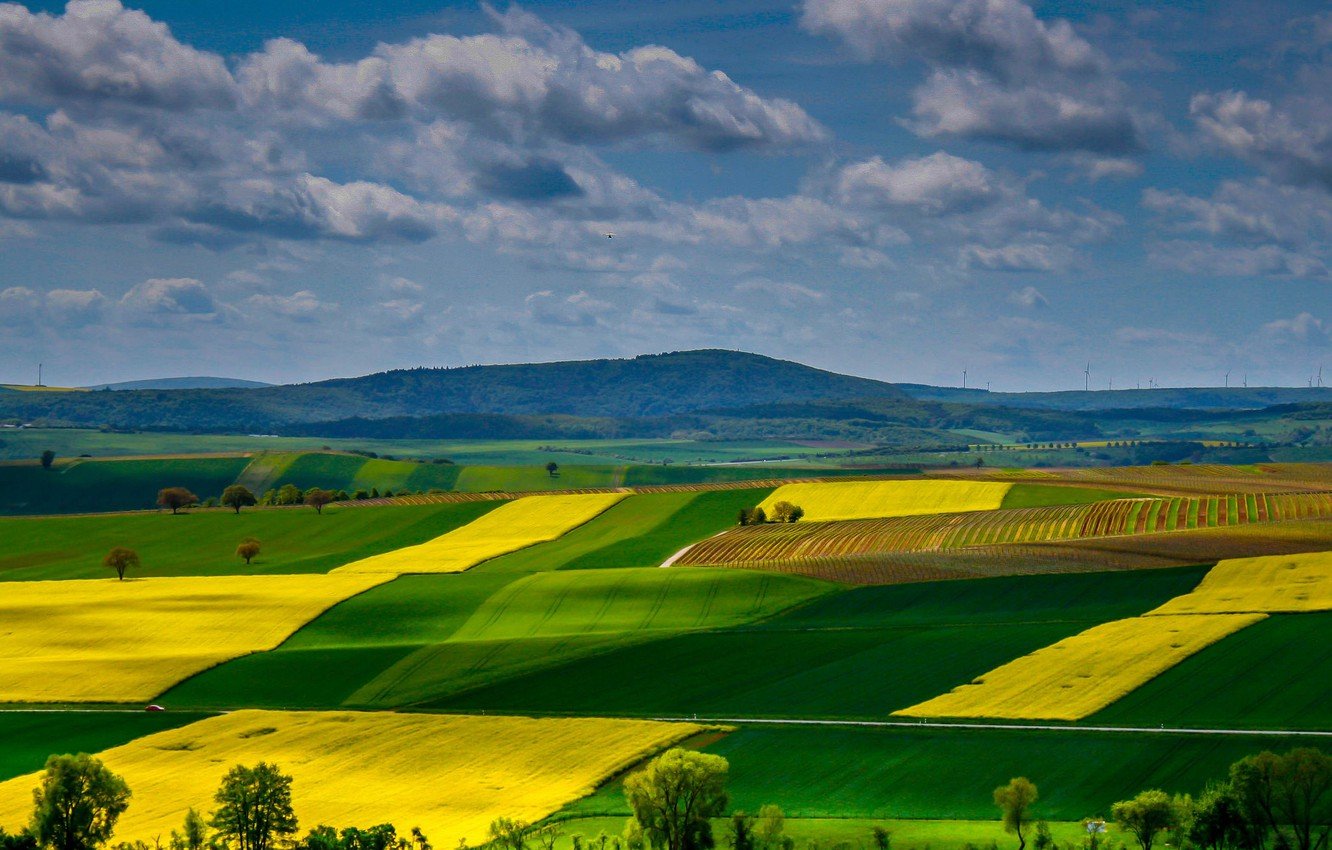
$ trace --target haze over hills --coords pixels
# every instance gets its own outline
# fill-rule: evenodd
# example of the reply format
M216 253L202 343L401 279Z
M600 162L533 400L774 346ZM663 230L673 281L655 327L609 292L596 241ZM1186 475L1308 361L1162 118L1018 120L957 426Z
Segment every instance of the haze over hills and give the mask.
M245 388L269 387L273 385L265 382L233 378L206 376L189 376L154 379L133 380L94 385L83 388L90 390L110 390L114 391L135 390Z

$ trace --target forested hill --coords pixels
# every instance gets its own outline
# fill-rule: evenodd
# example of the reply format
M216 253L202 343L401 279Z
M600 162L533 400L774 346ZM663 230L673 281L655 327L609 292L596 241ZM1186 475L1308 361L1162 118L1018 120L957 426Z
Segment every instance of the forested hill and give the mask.
M1164 408L1198 410L1257 410L1278 405L1332 402L1332 387L1230 387L1172 388L1042 392L989 392L985 390L910 384L896 384L899 389L917 400L1019 408L1071 411L1096 411Z
M66 393L0 392L0 419L138 428L268 431L287 425L361 417L371 419L449 414L566 415L584 417L647 418L753 405L852 398L906 399L892 384L833 373L794 363L742 352L703 350L609 360L391 371L362 377L277 387L161 390L136 390Z

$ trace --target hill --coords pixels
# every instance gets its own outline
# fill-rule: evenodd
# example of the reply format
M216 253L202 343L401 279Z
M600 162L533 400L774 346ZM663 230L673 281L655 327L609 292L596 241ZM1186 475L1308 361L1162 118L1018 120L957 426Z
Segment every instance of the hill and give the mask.
M286 425L361 417L371 419L461 414L546 415L629 418L672 416L721 407L861 397L906 399L891 383L837 374L795 363L741 352L705 350L641 356L630 359L398 370L361 377L278 387L205 389L134 389L111 393L3 394L0 398L0 419L39 420L70 424L109 424L117 427L213 430L268 431Z
M114 391L135 390L183 389L253 388L268 387L273 385L263 382L233 378L206 376L189 376L154 379L135 380L101 384L84 387L89 390L110 390Z

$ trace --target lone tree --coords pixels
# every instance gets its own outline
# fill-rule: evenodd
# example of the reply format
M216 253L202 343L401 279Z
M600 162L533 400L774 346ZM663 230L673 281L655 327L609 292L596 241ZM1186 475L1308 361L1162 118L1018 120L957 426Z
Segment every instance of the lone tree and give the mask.
M185 487L168 487L160 490L157 499L157 504L161 507L170 509L173 515L177 514L179 510L196 504L200 501L197 496Z
M1175 828L1179 823L1179 813L1175 804L1166 792L1154 789L1141 792L1132 799L1115 803L1112 807L1112 816L1115 821L1134 835L1142 850L1151 850L1157 834L1165 830Z
M546 464L545 468L550 477L555 477L559 467L558 463L551 461Z
M246 564L249 565L253 559L259 555L261 550L261 545L258 539L251 537L246 537L238 546L235 553L237 557L243 558Z
M126 810L131 793L125 781L105 767L101 761L86 754L72 755L53 755L47 760L40 786L33 791L35 806L30 830L39 844L52 850L90 850L103 844L110 838L120 815Z
M258 501L255 495L246 485L234 484L225 487L220 501L223 506L233 508L236 514L240 513L242 507L255 505Z
M118 579L123 581L126 571L131 568L138 569L141 565L140 557L135 550L125 547L113 547L103 560L103 565L116 571Z
M524 821L502 817L491 821L488 830L490 846L502 850L527 850L531 825Z
M55 459L56 455L54 451L49 449L43 451L40 457L40 462L43 469L50 469Z
M292 777L282 774L274 764L261 762L252 768L237 764L226 774L214 798L218 806L210 822L220 838L238 850L269 850L278 841L296 833L298 824L293 810L291 793Z
M729 801L724 788L730 764L721 756L673 748L652 761L642 770L629 776L624 783L626 798L644 838L653 850L710 850L714 845L709 818L722 816Z
M1006 832L1015 833L1019 841L1019 850L1024 850L1026 844L1024 829L1030 822L1030 808L1038 798L1037 787L1025 777L1015 777L1006 785L995 789L993 796L995 805L1000 808L1003 825Z
M331 491L318 488L314 488L304 493L304 503L315 508L317 514L322 514L323 507L334 501L335 494Z

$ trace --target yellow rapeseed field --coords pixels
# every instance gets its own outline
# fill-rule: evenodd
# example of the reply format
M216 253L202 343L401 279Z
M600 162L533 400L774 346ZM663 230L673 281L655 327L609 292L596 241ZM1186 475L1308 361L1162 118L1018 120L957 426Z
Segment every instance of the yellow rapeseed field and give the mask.
M51 581L7 583L0 592L0 702L146 701L190 675L237 656L273 648L332 605L387 580L380 576L281 575Z
M1332 552L1225 559L1212 568L1193 592L1173 598L1148 615L1256 612L1276 613L1332 610Z
M524 497L504 505L461 527L425 543L374 556L339 567L334 573L386 573L390 574L462 572L486 560L557 538L594 518L624 498L626 493L550 495Z
M805 521L843 520L922 515L998 509L1013 484L1006 483L930 480L904 480L900 481L868 481L788 484L778 488L759 505L770 515L773 507L778 501L788 501L803 508Z
M1131 618L1102 624L990 671L972 683L959 686L948 693L894 713L919 717L975 717L1020 719L1077 720L1093 714L1193 654L1223 638L1264 618L1265 614L1222 614L1201 616L1159 616Z
M418 825L436 847L453 848L464 837L473 847L482 844L490 821L503 816L535 822L593 790L602 781L661 749L703 731L695 724L592 718L546 718L343 712L286 712L246 710L207 719L181 728L151 735L99 754L108 767L124 777L134 795L116 830L115 841L153 840L179 828L189 806L207 813L221 778L233 765L269 761L293 777L293 802L302 833L320 823L340 827L392 823L403 833ZM13 832L28 822L36 773L0 783L0 825Z

